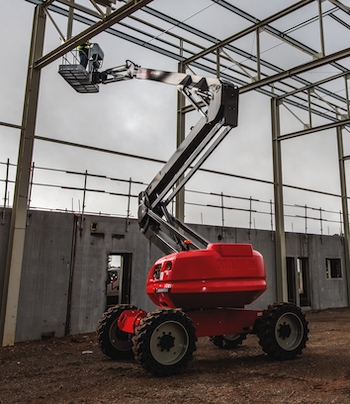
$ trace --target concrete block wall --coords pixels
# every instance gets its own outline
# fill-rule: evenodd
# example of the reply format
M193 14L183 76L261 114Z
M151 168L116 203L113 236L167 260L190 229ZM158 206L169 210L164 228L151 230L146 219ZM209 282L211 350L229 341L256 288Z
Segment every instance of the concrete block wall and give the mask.
M85 216L84 220L70 213L30 211L26 236L16 335L16 342L22 341L40 339L43 335L53 333L57 336L64 336L68 329L70 334L93 332L105 308L106 301L107 259L110 254L129 254L132 258L131 267L130 303L149 312L156 308L145 293L147 275L154 262L163 254L140 233L137 221L123 218L96 216ZM308 257L311 289L311 309L320 309L332 307L346 307L348 303L343 241L342 237L332 236L303 235L287 233L287 257ZM221 227L193 225L193 228L211 242L240 243L249 243L264 256L268 287L267 291L250 306L256 309L263 309L276 301L275 251L274 234L270 231L225 228L223 235ZM7 211L5 224L0 225L0 298L2 295L10 217L11 211ZM325 258L341 258L342 279L326 279ZM91 223L97 224L97 230L91 230Z

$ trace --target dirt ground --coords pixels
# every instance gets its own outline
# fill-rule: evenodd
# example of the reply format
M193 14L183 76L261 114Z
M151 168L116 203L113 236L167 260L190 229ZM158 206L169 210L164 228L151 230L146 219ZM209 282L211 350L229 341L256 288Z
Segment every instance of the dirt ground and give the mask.
M241 347L231 351L219 349L210 342L208 338L198 338L196 354L182 375L159 378L151 376L132 360L114 361L103 355L98 346L95 334L81 335L17 344L13 347L0 347L0 403L33 403L37 404L80 403L90 404L105 403L141 404L166 403L260 403L350 403L350 308L344 308L306 313L310 331L307 347L297 359L285 362L271 360L261 349L256 336L250 334Z

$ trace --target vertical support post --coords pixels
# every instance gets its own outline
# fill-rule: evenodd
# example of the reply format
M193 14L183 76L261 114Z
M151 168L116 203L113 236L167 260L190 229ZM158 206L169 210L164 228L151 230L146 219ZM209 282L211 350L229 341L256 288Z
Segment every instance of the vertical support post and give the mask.
M130 211L131 193L132 179L130 176L129 181L128 198L127 210L126 223L125 230L127 233L128 229L128 220L130 216Z
M80 219L80 225L79 223L80 233L81 233L84 227L84 220L85 204L86 196L87 178L88 174L87 170L85 171L84 182L83 196L82 205L82 213Z
M339 234L341 235L343 234L342 225L343 220L342 217L342 212L340 209L339 214Z
M286 264L286 245L285 236L284 217L283 194L282 160L281 145L281 141L279 140L280 130L280 123L279 106L280 102L272 97L271 102L272 128L273 165L274 175L275 214L275 219L276 233L275 242L276 264L277 296L278 301L288 301L287 269Z
M309 128L312 128L312 120L311 103L311 91L312 90L308 89L308 105L309 121Z
M33 24L26 86L22 122L17 168L15 192L11 220L8 243L8 248L4 282L4 289L1 309L0 326L0 337L2 346L13 345L15 340L20 284L26 227L28 193L30 169L32 160L39 89L41 69L34 69L34 62L42 56L44 39L46 16L42 5L36 5L34 13Z
M260 52L260 28L257 28L256 31L256 43L257 61L257 80L259 81L261 78L261 69Z
M318 4L319 20L320 33L321 51L321 55L322 57L325 56L325 51L324 32L323 25L322 6L322 1L324 0L318 0Z
M216 77L219 78L220 78L220 50L221 52L220 48L217 48L216 53Z
M348 75L344 75L345 83L346 100L347 108L347 116L349 119L350 115L350 111L349 98L348 81Z
M185 99L184 95L178 92L177 99L177 146L178 148L185 138L185 116L183 110L185 103ZM176 198L175 217L184 223L185 211L184 213L185 197L184 188L177 194ZM178 66L178 73L185 73L186 69L184 64L181 61ZM181 50L183 45L181 39Z
M73 23L74 11L73 5L74 5L75 0L70 0L71 5L70 5L68 13L67 30L66 36L66 40L70 39L72 36Z
M33 162L31 167L30 170L30 179L29 188L28 201L27 208L29 211L30 207L31 199L32 194L33 182L34 175L35 163Z
M71 251L69 271L69 280L68 287L67 306L66 316L65 331L65 336L70 334L72 303L72 299L73 283L75 266L76 256L77 231L79 222L79 218L77 214L73 214L73 227L72 232Z
M343 214L344 232L344 250L346 271L348 294L348 303L350 307L350 240L349 213L347 196L346 179L345 171L344 152L343 145L342 128L337 126L337 141L338 147L339 165L340 183L341 187L342 207Z
M307 226L307 215L308 213L307 211L308 207L307 209L307 204L305 204L305 234L307 234L307 229L308 231Z
M250 195L249 212L249 240L251 240L251 236L252 220L252 198Z
M271 199L270 201L270 209L271 225L271 236L272 234L271 238L273 242L274 240L274 236L273 221L273 203Z
M221 194L221 205L222 221L222 240L225 236L225 231L224 227L225 223L224 212L225 207L224 206L224 195L222 191Z
M4 224L5 222L6 204L7 200L7 193L9 178L9 172L10 160L8 157L7 162L6 176L5 183L4 201L4 203L2 216L1 223Z

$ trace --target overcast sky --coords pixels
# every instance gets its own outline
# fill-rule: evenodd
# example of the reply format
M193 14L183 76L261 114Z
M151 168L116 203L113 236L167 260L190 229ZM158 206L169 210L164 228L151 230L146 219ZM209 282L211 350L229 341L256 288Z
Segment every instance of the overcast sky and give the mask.
M102 86L98 94L87 95L75 93L57 72L60 60L42 69L36 135L165 160L174 152L176 143L176 87L136 80ZM239 127L233 130L206 163L205 167L234 174L273 181L271 135L270 98L255 92L241 95L239 110ZM2 57L0 83L0 121L20 125L21 121L32 20L34 6L23 0L1 0L0 27L2 34ZM283 173L284 183L336 193L340 192L335 130L286 141L283 145ZM138 181L149 183L162 165L113 155L84 150L37 140L35 144L33 160L36 166L84 172ZM99 43L105 54L104 68L120 65L128 58L141 66L177 72L177 62L102 32L91 41ZM198 173L188 185L191 190L227 194L269 201L273 198L273 186L231 178ZM78 210L82 202L82 192L35 186L33 190L31 206ZM285 189L285 202L292 205L298 204L339 211L340 203L339 199ZM125 214L126 199L89 192L86 202L86 210ZM0 126L0 162L17 162L19 130ZM34 181L83 187L84 177L36 170ZM186 12L188 24L202 24L213 17L210 0L191 1L191 8ZM189 205L186 211L186 220L221 225L221 211ZM295 2L281 1L258 2L254 0L255 8L246 10L262 18ZM96 180L89 177L88 187L113 192L127 192L127 185L108 180ZM225 224L232 226L248 226L249 214L226 211ZM60 45L60 38L51 23L47 21L45 52ZM302 130L301 124L284 109L282 115L287 131ZM303 231L303 219L287 219L286 230ZM269 228L271 218L267 215L254 215L257 228ZM279 62L288 57L289 47L282 46L277 54L271 55L271 60L279 56ZM223 38L238 31L229 28L229 24L222 24L222 31L215 36ZM232 199L225 202L229 206L248 208L249 202ZM275 38L263 36L265 49L269 49L278 45ZM318 41L316 24L309 27L310 37L308 41ZM203 197L188 192L187 197L188 202L203 202ZM327 225L332 233L339 232L339 225L328 223L323 230L327 235ZM205 203L220 205L220 197L208 197ZM65 18L53 15L58 24L65 30ZM193 114L189 117L187 126L193 125L200 118ZM247 1L230 1L244 10ZM0 164L0 179L5 179L6 167ZM0 196L3 205L4 183L0 181ZM254 209L270 211L269 206L261 204ZM145 186L134 186L133 193L138 194ZM296 31L292 35L299 39L306 32ZM313 221L309 226L319 229L319 222ZM328 40L328 52L333 51L332 42ZM77 32L86 27L75 23ZM136 200L131 208L136 216ZM10 198L13 199L13 187L10 187ZM337 41L337 47L343 46L343 41ZM165 7L160 0L153 3ZM196 10L204 10L192 18ZM300 216L305 212L292 210ZM186 18L182 10L180 18ZM292 17L290 26L296 23ZM350 144L346 139L346 149ZM14 169L10 170L14 179Z

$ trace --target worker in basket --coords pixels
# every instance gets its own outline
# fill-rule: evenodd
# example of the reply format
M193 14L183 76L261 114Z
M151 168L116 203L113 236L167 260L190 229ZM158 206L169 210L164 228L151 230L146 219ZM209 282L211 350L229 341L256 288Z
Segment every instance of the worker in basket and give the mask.
M80 62L81 65L86 69L88 63L89 57L89 55L90 43L88 39L84 44L78 46Z

